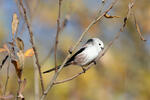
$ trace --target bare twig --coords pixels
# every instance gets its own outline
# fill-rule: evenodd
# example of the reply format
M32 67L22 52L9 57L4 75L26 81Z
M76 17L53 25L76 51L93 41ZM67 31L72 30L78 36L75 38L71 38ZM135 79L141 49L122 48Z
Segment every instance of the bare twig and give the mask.
M58 39L60 31L60 22L61 10L61 6L62 0L59 0L59 4L58 2L59 6L58 12L57 25L57 30L55 42L55 53L54 54L55 62L56 72L57 70L57 51Z
M132 9L134 5L136 0L132 0L132 2L128 4L128 10L127 15L124 19L124 23L123 27L125 27L128 19L131 13L131 9Z
M106 11L101 14L101 16L98 16L100 17L94 19L88 26L82 34L79 39L74 46L71 51L71 52L75 50L75 49L79 44L83 37L93 25L97 23L107 12L111 10L114 5L118 0L115 0L109 7ZM60 72L69 58L71 57L71 54L68 54L68 55L65 59L61 66L60 65L60 69L58 69L58 70L53 76L49 84L48 85L48 86L41 98L41 100L44 100L45 97L54 84L55 81Z
M7 68L7 76L5 84L4 95L6 94L8 84L9 76L9 70L11 61L10 56L10 54L8 60L9 58L9 60Z
M35 46L33 38L33 33L31 27L29 23L29 21L27 17L26 10L22 2L22 0L18 0L20 5L23 10L23 11L24 16L23 17L27 26L29 32L30 38L30 42L32 45L33 50L35 55L36 60L36 64L37 64L40 78L41 85L42 89L42 93L44 94L44 87L42 75L41 71L41 67L39 63L38 54L36 49Z
M3 60L1 66L0 64L0 68L1 70L3 66L7 60L9 56L7 55Z
M145 39L144 38L142 35L140 28L138 24L134 13L133 14L134 20L137 32L138 32L139 36L142 41L148 41Z
M99 10L96 16L98 18L100 15L104 7L105 3L105 1L101 1L100 9Z

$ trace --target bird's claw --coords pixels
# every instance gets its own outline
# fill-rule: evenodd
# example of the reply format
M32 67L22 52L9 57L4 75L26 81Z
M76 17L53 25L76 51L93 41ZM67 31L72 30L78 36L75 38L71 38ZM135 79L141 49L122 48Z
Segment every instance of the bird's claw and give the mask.
M82 67L83 73L87 72L86 71L86 69Z
M96 61L94 61L93 62L96 66Z
M70 49L67 51L71 54L72 54L72 50Z

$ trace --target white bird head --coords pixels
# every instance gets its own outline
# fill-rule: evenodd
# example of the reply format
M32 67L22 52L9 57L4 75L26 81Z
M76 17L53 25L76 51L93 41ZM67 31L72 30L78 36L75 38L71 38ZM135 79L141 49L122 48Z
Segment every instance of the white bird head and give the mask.
M86 43L87 46L87 44L91 44L91 45L96 47L98 50L99 51L100 51L104 49L104 43L98 38L93 38L89 39Z

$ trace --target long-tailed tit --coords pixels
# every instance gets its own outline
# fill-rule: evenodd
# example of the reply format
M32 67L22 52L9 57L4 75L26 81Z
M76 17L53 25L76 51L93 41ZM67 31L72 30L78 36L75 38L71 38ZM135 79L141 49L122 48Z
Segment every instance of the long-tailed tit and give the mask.
M93 62L96 64L96 63L95 61L99 54L104 48L104 44L103 43L100 39L96 38L92 38L90 39L83 45L81 49L80 49L69 59L68 60L65 64L64 67L65 67L72 64L81 66L83 70L84 71L86 70L82 67L85 66ZM46 73L56 70L56 68L51 68L53 69L50 69L42 73ZM61 66L56 67L59 69L60 67Z

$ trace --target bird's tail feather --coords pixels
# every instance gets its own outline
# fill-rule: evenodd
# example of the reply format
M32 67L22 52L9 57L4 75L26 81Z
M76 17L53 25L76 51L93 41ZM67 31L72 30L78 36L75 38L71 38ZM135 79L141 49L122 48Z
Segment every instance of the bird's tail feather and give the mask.
M54 71L57 69L58 69L62 66L60 65L58 66L56 67L58 68L55 67L43 72L44 74L47 73ZM64 67L66 67L71 64L65 64Z
M43 72L44 73L46 73L56 70L56 67L53 68ZM59 67L61 66L57 66L57 69L61 68Z

